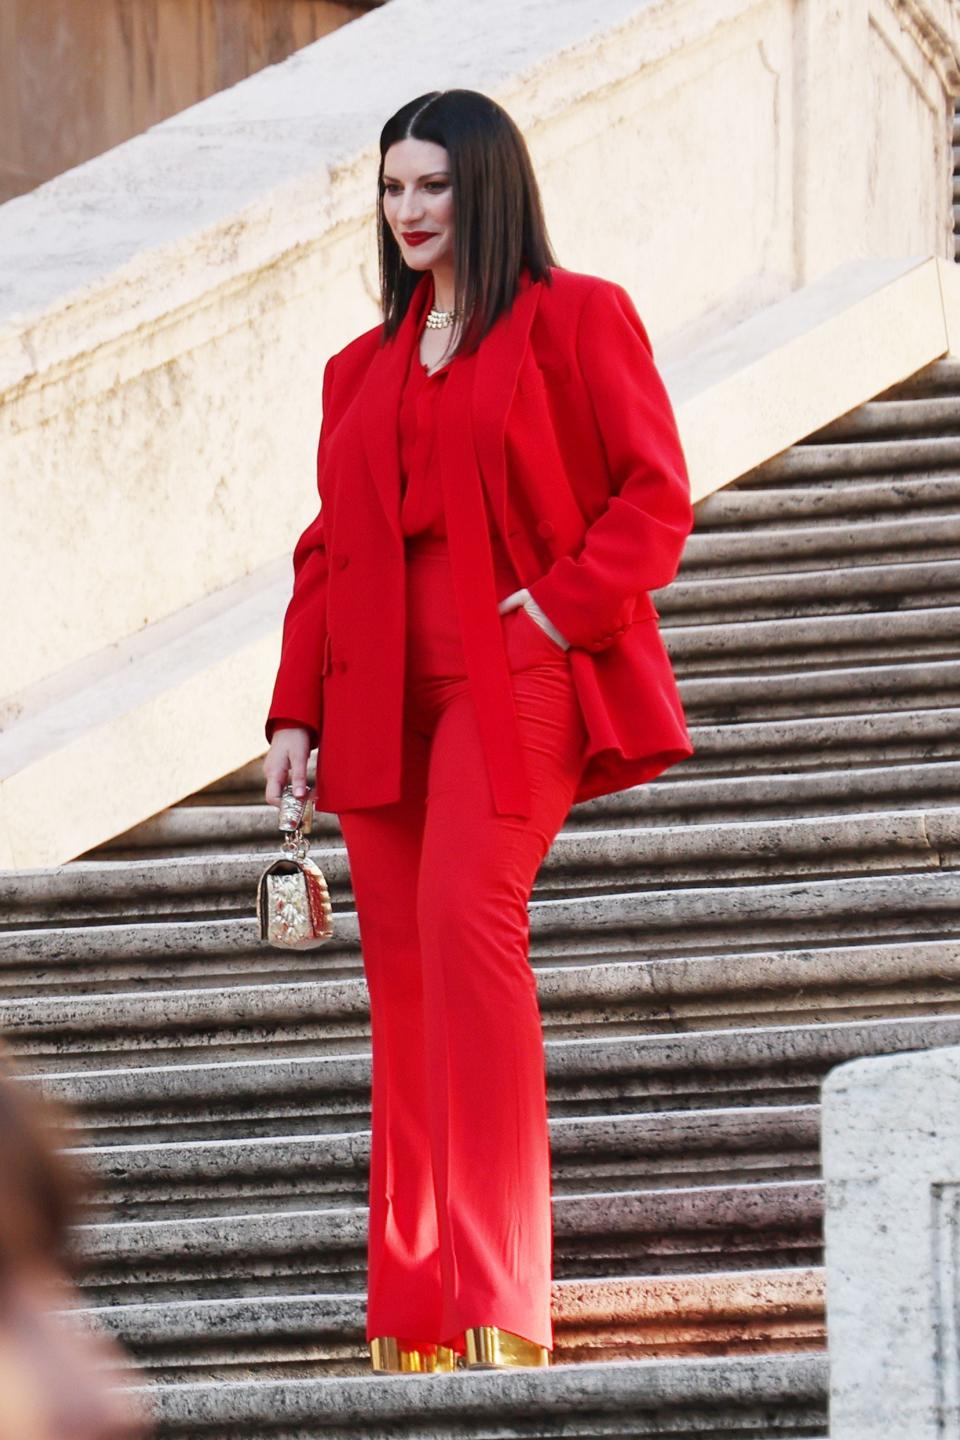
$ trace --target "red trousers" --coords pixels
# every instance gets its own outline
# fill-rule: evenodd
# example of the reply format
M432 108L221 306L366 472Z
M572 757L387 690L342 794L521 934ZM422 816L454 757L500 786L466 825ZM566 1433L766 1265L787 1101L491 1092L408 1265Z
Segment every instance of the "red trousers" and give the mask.
M502 615L502 626L533 798L530 819L495 813L465 670L446 542L422 536L407 540L407 646L402 798L394 804L339 813L356 902L372 1029L372 1144L369 1186L367 1340L384 1335L429 1348L438 1342L463 1352L465 1328L491 1324L552 1349L551 1294L553 1250L550 1161L543 1034L535 978L529 963L529 899L538 869L571 808L587 738L564 650L520 607ZM493 541L499 601L521 584L500 542Z

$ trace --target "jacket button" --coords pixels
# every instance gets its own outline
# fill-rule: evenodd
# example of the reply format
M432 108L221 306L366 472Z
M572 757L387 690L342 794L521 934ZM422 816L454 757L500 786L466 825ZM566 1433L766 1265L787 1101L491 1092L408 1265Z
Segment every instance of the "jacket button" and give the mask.
M338 568L345 568L349 562L349 556L342 552L337 554L335 562Z
M537 530L538 534L544 538L549 538L553 536L555 529L554 524L549 520L545 520L538 521Z

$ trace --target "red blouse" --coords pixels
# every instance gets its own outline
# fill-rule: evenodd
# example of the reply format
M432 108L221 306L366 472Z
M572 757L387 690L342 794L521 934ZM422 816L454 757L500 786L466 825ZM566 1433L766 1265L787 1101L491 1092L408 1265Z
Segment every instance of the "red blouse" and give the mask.
M401 528L404 536L426 533L438 537L447 536L439 473L435 451L437 406L451 361L431 375L421 363L418 342L411 347L411 357L400 401L398 419L399 454L401 477ZM484 500L490 534L497 534L497 525L485 490Z

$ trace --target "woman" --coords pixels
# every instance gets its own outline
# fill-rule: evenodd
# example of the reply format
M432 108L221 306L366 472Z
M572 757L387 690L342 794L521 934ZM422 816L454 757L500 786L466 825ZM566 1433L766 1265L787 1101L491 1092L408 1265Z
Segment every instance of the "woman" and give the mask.
M380 138L379 243L383 322L350 342L326 364L317 477L322 510L297 541L277 678L267 718L266 802L278 806L283 783L339 818L349 860L372 1017L372 1119L366 1332L375 1371L548 1364L551 1348L552 1219L543 1036L530 953L527 904L539 866L574 802L640 783L693 752L650 591L673 580L692 520L688 478L673 413L634 303L620 286L555 264L528 153L516 125L492 99L465 89L421 95L388 120ZM307 791L307 759L319 744L315 787Z

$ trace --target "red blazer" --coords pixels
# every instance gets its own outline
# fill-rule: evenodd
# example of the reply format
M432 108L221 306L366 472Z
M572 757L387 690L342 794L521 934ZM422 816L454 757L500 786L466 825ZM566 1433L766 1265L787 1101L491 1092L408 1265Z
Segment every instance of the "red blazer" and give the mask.
M646 330L626 290L605 279L552 267L550 285L523 272L517 297L471 357L462 357L453 420L472 441L459 455L478 469L522 584L572 645L567 656L589 738L575 802L642 783L694 752L651 594L674 579L693 519L688 476L671 402L656 367ZM294 586L283 624L280 661L265 727L268 742L281 720L303 725L319 740L315 809L334 812L394 802L400 797L405 607L404 548L399 523L398 403L404 375L431 286L428 274L418 286L397 335L382 346L380 324L359 336L327 361L316 475L322 509L293 547Z

